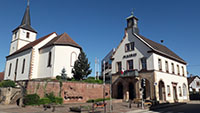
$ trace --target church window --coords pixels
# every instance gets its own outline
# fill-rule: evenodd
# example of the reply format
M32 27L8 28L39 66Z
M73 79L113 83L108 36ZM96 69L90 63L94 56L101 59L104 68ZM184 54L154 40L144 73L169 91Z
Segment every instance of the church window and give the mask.
M162 71L162 64L161 59L158 59L158 66L160 71Z
M15 72L15 74L17 74L18 62L18 58L16 61Z
M12 63L10 63L9 69L8 76L10 76L12 65Z
M72 52L71 55L71 66L73 67L76 60L77 60L77 56L75 52Z
M29 38L30 37L30 33L28 31L26 34L26 38Z
M22 75L24 73L25 63L25 59L23 59L22 70Z
M49 52L48 61L47 67L51 67L51 60L52 54L53 53Z
M14 37L16 40L17 36L17 32L14 33Z
M127 63L127 70L133 70L133 60L128 60Z

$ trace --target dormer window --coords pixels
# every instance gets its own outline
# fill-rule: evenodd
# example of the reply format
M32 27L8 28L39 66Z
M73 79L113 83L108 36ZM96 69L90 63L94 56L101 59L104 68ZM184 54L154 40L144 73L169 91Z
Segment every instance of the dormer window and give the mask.
M125 46L125 52L132 51L134 50L134 42L130 42L132 43L127 43Z
M26 34L26 38L29 38L30 37L30 33L28 31Z

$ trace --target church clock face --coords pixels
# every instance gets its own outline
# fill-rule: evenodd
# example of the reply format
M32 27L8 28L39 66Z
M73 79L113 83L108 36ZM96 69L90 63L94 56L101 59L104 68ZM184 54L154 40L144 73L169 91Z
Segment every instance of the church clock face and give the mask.
M134 22L130 19L128 23L128 27L131 27L133 23Z

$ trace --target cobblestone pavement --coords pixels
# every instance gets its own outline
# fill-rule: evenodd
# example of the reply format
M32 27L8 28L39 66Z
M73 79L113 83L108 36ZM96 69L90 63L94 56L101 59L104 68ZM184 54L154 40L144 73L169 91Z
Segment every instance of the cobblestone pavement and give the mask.
M67 104L60 106L56 107L55 112L52 112L52 109L47 109L45 112L43 106L28 106L24 108L16 106L17 105L0 105L0 113L74 113L69 111L69 107L76 106L90 106L91 108L92 104L90 103L81 103L83 104L79 103L77 104L73 103L75 104ZM116 102L118 103L113 103L113 109L112 113L125 113L129 111L134 111L140 109L135 106L137 105L132 105L132 107L130 108L128 108L128 103L122 102ZM95 108L95 113L103 113L104 108L97 108L96 110ZM107 102L106 113L111 113L110 110L110 106L109 102ZM84 111L86 112L81 112L84 113L88 113L88 111Z

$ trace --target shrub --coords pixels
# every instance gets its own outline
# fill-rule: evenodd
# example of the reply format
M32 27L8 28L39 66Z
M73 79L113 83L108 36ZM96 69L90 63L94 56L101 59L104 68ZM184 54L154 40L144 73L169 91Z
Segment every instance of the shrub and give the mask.
M24 101L25 105L38 105L39 103L40 97L36 94L29 94L25 96L25 100Z
M50 104L51 102L52 101L48 98L44 97L45 98L41 98L39 101L39 104L44 104L42 105L46 104Z
M53 92L50 93L45 95L46 98L49 98L52 103L55 103L56 100L54 99L56 98Z
M5 81L0 82L0 87L15 87L16 86L14 81L8 80L3 80Z
M55 97L55 103L58 104L63 104L63 98L61 97Z

